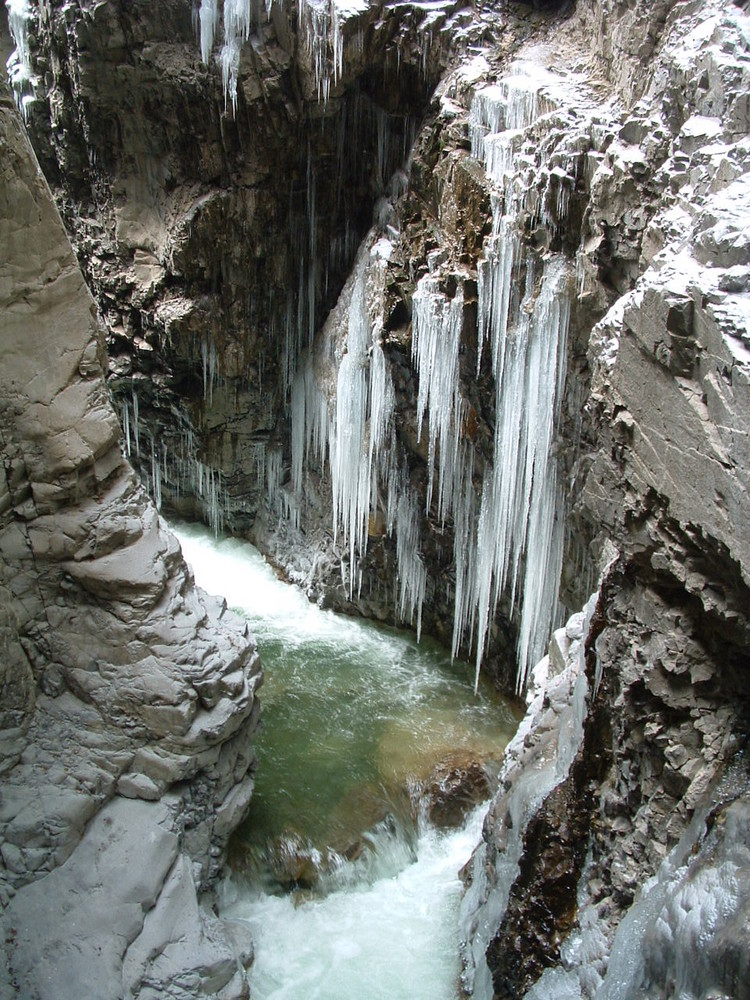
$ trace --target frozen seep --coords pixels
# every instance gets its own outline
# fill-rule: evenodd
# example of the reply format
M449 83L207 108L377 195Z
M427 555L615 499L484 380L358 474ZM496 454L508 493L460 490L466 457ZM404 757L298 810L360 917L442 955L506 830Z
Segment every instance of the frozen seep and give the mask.
M462 988L476 1000L489 1000L493 995L492 977L486 960L487 949L503 918L524 848L524 836L527 825L551 790L565 778L582 739L588 695L584 661L585 641L597 601L596 593L589 600L583 614L574 615L569 622L569 632L581 636L569 644L564 668L557 676L548 676L549 662L543 661L541 671L534 671L539 686L515 737L507 747L499 781L500 791L490 806L490 812L495 818L493 839L482 841L472 857L470 885L463 898L459 917L463 967ZM496 872L491 884L487 877L488 867Z
M29 43L29 25L32 15L30 0L5 0L8 14L8 25L15 47L7 62L8 75L15 100L25 119L29 104L34 98L34 89L38 80L32 70Z

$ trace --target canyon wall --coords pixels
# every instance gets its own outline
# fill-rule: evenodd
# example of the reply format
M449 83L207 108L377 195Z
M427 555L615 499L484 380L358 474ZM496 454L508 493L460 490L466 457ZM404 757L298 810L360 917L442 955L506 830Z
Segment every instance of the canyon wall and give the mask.
M196 587L176 543L122 453L120 427L105 386L107 359L98 313L5 84L0 90L0 313L2 317L0 531L0 630L3 654L0 666L0 892L6 960L0 972L0 995L30 998L166 996L247 996L244 964L252 954L246 940L233 941L225 927L198 903L197 890L211 886L220 870L228 837L243 815L252 791L253 737L259 711L254 692L262 678L255 645L245 623Z
M307 592L332 606L427 629L510 689L529 690L530 714L510 755L467 879L463 989L472 996L659 996L667 989L746 996L746 777L748 630L748 414L750 259L748 208L750 27L744 6L731 1L577 2L466 9L457 4L346 7L272 4L269 17L257 11L223 85L218 43L200 48L187 4L41 3L29 47L26 122L107 325L110 377L128 450L158 503L249 535ZM19 706L34 695L31 677L14 688Z

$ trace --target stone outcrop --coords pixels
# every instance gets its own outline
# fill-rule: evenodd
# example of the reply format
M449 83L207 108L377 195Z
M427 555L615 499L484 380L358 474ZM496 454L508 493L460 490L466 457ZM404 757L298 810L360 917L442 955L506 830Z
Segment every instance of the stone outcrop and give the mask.
M2 317L0 531L1 662L0 667L0 894L7 961L0 976L0 994L42 998L175 996L245 997L246 947L239 952L218 920L198 905L197 889L208 887L219 871L229 835L241 818L252 791L252 737L259 713L255 693L261 677L257 652L245 623L195 586L179 548L122 454L120 429L104 383L107 359L97 311L5 85L0 93L0 313Z

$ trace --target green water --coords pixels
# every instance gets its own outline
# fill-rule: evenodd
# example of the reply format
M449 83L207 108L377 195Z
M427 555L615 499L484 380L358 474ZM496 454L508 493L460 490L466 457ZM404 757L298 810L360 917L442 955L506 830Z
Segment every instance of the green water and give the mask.
M236 835L230 860L239 869L271 887L262 870L268 863L269 847L291 839L310 850L352 852L363 834L388 816L406 828L414 812L414 789L428 780L435 769L476 760L493 767L518 724L518 713L486 684L473 694L473 670L465 663L453 661L435 642L365 621L349 619L311 605L299 591L280 581L251 545L234 540L213 538L201 528L179 527L178 535L200 586L226 596L229 604L247 617L258 643L266 679L261 690L262 728L257 739L256 787L248 817Z

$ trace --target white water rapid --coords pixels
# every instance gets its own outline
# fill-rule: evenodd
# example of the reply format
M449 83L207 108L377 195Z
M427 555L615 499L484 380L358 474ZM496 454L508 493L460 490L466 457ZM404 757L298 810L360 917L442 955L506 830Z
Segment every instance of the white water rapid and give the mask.
M458 914L462 885L457 875L480 838L484 806L475 807L458 826L439 831L415 805L413 789L446 760L473 759L495 767L517 723L509 708L486 689L473 696L471 667L456 662L432 643L366 622L344 618L310 603L299 590L280 581L251 544L213 537L206 529L181 526L176 532L200 586L222 595L248 619L257 638L266 676L262 696L264 725L259 738L256 794L230 856L234 871L222 890L222 916L250 926L257 954L250 974L253 1000L353 1000L456 1000L460 972Z
M254 1000L349 1000L366 997L370 1000L455 1000L459 973L457 914L462 887L458 875L480 836L483 807L473 813L465 827L445 835L429 829L416 842L416 860L397 873L296 906L292 897L263 894L243 897L240 889L222 915L247 922L256 942L256 958L250 979Z

